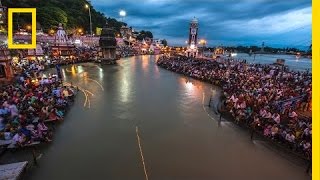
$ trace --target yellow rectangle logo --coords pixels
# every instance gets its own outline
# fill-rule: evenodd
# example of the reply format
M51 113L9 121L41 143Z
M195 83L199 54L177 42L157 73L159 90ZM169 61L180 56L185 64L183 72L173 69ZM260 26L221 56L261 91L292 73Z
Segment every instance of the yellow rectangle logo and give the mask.
M8 11L8 48L11 49L35 49L36 47L36 8L9 8ZM13 14L15 13L31 13L32 17L32 25L31 44L14 44L13 41Z

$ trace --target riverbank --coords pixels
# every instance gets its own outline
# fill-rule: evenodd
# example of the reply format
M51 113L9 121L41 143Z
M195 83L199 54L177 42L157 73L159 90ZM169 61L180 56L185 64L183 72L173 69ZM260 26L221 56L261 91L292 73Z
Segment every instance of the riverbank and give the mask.
M179 57L168 58L164 57L157 61L158 66L181 74L219 86L223 89L226 101L225 105L227 114L231 117L231 121L239 125L250 129L250 131L255 132L260 136L276 143L281 143L285 147L296 153L297 153L305 159L310 159L311 149L311 136L308 131L311 129L311 119L303 119L300 117L293 111L302 106L306 108L302 101L298 104L293 104L297 107L294 109L291 106L291 114L283 114L277 107L265 109L265 106L269 106L273 104L273 102L262 105L261 102L255 102L255 99L250 98L255 92L257 99L262 98L257 91L250 92L250 88L246 89L242 89L244 84L245 86L252 76L263 81L263 78L257 78L259 75L254 73L254 72L250 67L246 70L241 70L242 66L249 66L242 62L226 63L225 64L211 61L202 61ZM261 109L271 114L267 116L261 115ZM269 67L264 65L259 73L263 74L264 69ZM275 84L278 82L274 81L271 83ZM257 66L251 65L254 69ZM279 118L282 122L277 122ZM256 86L257 82L253 81ZM245 75L247 71L249 75ZM289 117L294 115L296 117ZM240 79L237 77L242 76ZM249 91L249 94L245 94Z
M69 109L73 104L77 91L76 87L66 86L56 75L44 76L46 75L41 75L36 78L32 76L38 74L42 70L29 68L34 64L29 64L24 67L30 70L16 77L17 80L0 88L0 164L5 164L18 162L17 159L31 162L30 164L36 165L38 160L42 155L42 153L37 152L37 148L46 144L50 144L54 138L53 133L55 128L55 124L62 122ZM25 155L19 155L24 159L16 158L17 152L21 152ZM31 154L32 159L28 158Z

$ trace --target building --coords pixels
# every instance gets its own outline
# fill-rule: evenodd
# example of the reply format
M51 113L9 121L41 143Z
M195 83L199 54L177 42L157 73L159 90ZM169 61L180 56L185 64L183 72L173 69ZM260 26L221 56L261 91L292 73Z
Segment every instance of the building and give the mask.
M0 1L0 33L5 33L6 35L7 31L7 7L3 6L2 5L1 0Z
M188 57L197 57L198 55L198 49L197 45L198 39L198 20L194 17L190 23L189 34L189 38L187 44L188 42L187 50L185 51L185 55Z
M75 54L75 46L69 39L64 29L63 28L61 23L60 22L58 30L55 36L54 43L51 47L51 49L53 57L57 58L68 59L73 59Z
M132 27L122 26L120 29L121 37L123 38L124 42L126 45L130 45L136 43L136 37L133 33L133 31Z
M1 46L0 49L0 82L6 81L10 81L12 80L14 76L12 67L11 62L11 57L10 52L5 46Z
M28 57L27 55L28 60L44 60L44 52L41 45L39 43L36 45L36 49L28 49Z
M115 37L115 32L107 23L106 26L102 29L99 42L100 47L99 58L101 62L114 63L116 59L116 51L117 41Z

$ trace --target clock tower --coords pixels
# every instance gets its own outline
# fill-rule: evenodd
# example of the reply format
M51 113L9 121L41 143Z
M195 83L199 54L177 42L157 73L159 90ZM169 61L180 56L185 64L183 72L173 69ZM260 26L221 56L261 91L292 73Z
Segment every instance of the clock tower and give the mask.
M190 23L189 33L188 46L186 52L186 56L191 57L196 57L198 54L197 44L198 42L198 20L194 17Z
M190 48L192 46L195 47L197 46L198 30L198 20L194 17L190 24L189 35L189 39L188 44Z

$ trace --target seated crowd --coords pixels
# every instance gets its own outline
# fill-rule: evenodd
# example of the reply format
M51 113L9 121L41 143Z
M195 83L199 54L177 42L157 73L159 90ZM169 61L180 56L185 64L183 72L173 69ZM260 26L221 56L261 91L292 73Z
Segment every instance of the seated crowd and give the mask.
M31 80L31 78L28 74L24 73L17 81L15 84L8 85L0 87L0 139L7 140L11 140L18 146L23 146L31 143L34 141L51 141L51 132L44 122L49 121L59 121L63 120L66 109L73 100L74 92L71 88L63 86L56 76L38 78L35 80Z
M310 158L311 152L311 139L312 123L310 117L299 116L297 112L311 111L311 73L307 72L290 71L288 68L273 65L251 64L246 63L245 60L226 59L210 60L188 58L183 56L170 57L162 56L157 62L158 65L169 70L209 82L222 87L224 95L227 99L224 103L226 108L232 115L236 123L245 124L257 132L276 141L281 142L298 151Z

